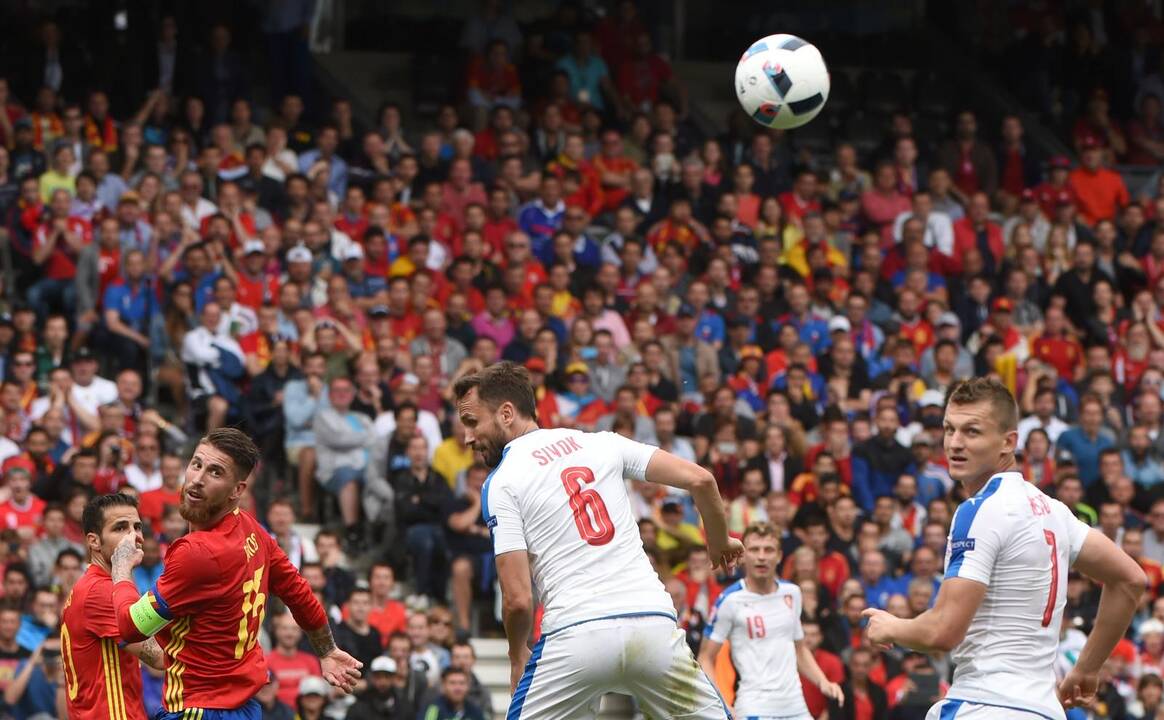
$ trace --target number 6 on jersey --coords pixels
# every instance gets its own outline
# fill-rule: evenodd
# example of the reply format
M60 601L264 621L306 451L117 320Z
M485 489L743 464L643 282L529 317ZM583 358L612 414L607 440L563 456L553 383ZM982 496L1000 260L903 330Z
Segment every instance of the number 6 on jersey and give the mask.
M575 524L582 539L592 546L601 546L610 542L614 536L614 527L605 504L600 494L595 489L584 489L584 485L592 484L596 480L593 471L587 467L573 466L564 469L561 473L561 480L567 493Z

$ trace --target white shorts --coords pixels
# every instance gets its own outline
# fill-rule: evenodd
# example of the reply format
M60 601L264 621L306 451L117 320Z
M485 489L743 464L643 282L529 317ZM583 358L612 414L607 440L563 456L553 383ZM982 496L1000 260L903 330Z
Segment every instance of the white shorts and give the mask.
M534 648L510 705L506 720L569 720L595 718L601 696L612 692L630 695L636 699L642 713L649 718L689 718L693 720L723 720L730 717L717 689L702 671L686 642L686 634L667 616L652 614L601 619L568 626L541 638Z
M945 699L932 706L926 716L926 720L1036 720L1041 719L1046 720L1046 716L1032 711L996 705L990 705L958 700Z

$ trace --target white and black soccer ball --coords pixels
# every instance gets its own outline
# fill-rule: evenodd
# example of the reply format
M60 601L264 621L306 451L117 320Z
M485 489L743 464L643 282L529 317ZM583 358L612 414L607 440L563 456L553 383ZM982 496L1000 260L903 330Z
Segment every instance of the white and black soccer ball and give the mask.
M735 79L736 94L742 107L755 121L767 127L779 129L789 129L801 126L816 117L826 103L830 88L830 79L826 65L818 48L797 36L786 34L774 34L756 41L743 54L736 68Z

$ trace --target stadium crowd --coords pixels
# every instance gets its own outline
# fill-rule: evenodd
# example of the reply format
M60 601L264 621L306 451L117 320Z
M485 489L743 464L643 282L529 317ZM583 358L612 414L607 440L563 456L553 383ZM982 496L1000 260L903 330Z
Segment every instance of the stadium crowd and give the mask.
M996 375L1020 398L1021 471L1138 559L1152 583L1134 629L1109 664L1092 718L1157 718L1164 667L1164 182L1132 199L1112 162L1160 163L1164 82L1155 64L1122 93L1139 113L1125 135L1109 120L1102 76L1095 76L1073 137L1079 156L1041 158L1026 144L1019 116L1000 117L995 134L973 110L958 112L952 137L922 157L904 107L873 154L841 141L827 161L795 152L788 136L739 121L722 137L704 137L689 117L689 96L629 0L591 24L567 3L548 21L522 28L489 0L463 30L464 88L422 128L407 127L396 104L361 119L343 97L316 114L294 93L267 107L248 91L227 26L211 28L202 54L192 54L172 17L159 24L148 94L136 110L114 116L107 88L79 84L85 71L53 21L42 23L32 72L0 75L0 220L5 234L7 311L0 318L0 551L4 567L0 616L0 682L4 716L53 715L62 669L58 617L86 561L80 516L88 497L120 488L138 495L149 530L137 584L147 591L185 525L176 508L187 448L206 429L236 423L261 441L265 459L249 502L330 609L338 644L365 663L367 683L352 702L332 698L291 616L273 611L265 640L273 679L261 695L265 718L492 717L467 635L495 631L491 542L479 510L487 470L464 445L449 390L458 376L502 359L525 365L536 383L540 424L618 432L708 466L719 480L734 533L761 519L781 529L785 578L803 589L806 643L851 701L830 709L813 685L804 687L814 717L921 718L950 675L947 659L872 647L863 640L861 611L871 605L907 617L926 610L939 589L952 512L962 497L942 466L944 393L962 377ZM726 579L713 574L690 499L635 482L629 486L645 549L673 597L693 647ZM1070 574L1060 663L1069 663L1096 612L1096 586ZM157 704L161 680L146 670L147 703Z

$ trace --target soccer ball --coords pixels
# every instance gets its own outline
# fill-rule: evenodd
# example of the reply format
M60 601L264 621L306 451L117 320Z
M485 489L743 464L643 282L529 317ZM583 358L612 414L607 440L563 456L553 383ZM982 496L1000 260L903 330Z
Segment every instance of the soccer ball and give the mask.
M826 65L820 51L812 44L796 36L788 34L774 34L756 41L744 52L736 68L735 87L738 99L745 111L757 122L769 128L788 129L799 127L813 119L820 111L827 100L830 88L830 79Z

